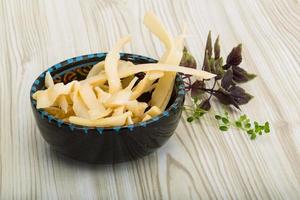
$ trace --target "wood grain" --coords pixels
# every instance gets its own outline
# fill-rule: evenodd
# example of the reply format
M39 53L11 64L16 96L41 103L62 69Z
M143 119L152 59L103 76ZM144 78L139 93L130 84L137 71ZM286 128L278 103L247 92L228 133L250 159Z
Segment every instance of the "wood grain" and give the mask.
M65 0L0 0L0 162L0 187L1 199L300 199L300 79L300 0L180 0ZM208 31L212 30L214 36L221 35L224 54L229 52L232 46L242 42L244 46L244 67L260 75L255 81L244 86L257 97L242 109L251 117L260 121L267 120L271 122L272 131L270 135L263 136L251 142L246 135L237 131L232 131L227 134L220 134L211 115L196 123L187 125L184 114L174 137L156 153L138 161L110 166L93 166L75 162L62 157L51 151L40 135L32 115L29 104L29 90L34 79L42 70L64 59L78 55L96 52L107 51L118 38L129 33L133 35L134 42L123 50L157 58L163 50L161 45L142 24L142 18L146 10L153 10L162 20L173 34L178 34L185 23L189 33L186 43L200 63L202 59L204 42ZM214 112L221 112L222 108L217 107ZM190 104L190 98L185 102Z

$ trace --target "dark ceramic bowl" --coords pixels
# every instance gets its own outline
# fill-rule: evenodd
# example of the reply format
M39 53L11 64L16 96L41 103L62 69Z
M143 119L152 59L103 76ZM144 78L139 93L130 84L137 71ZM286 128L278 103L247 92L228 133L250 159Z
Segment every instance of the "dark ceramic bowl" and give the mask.
M36 101L30 97L32 110L40 131L44 139L49 143L52 148L58 152L74 159L90 163L101 163L105 164L122 162L136 159L147 155L153 152L164 144L173 134L180 120L185 93L183 81L178 74L171 99L167 108L162 114L147 121L127 126L108 128L94 128L81 126L65 122L56 118L45 111L36 109ZM50 71L55 82L62 82L67 83L75 79L80 80L84 79L91 68L96 63L105 59L106 53L96 53L77 57L66 60L51 67L40 75L34 82L31 89L30 96L36 91L44 88L44 79L46 71ZM121 59L130 61L136 64L149 63L154 63L158 61L144 56L131 54L121 53Z

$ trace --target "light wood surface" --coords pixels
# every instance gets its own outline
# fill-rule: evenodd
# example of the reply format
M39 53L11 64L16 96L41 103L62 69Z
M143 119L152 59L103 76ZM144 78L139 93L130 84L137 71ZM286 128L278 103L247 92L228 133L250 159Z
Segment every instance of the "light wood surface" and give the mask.
M300 65L300 0L140 0L0 0L0 7L0 173L0 187L1 199L300 199ZM29 93L32 82L42 70L67 58L89 53L107 51L118 38L129 33L133 35L134 42L123 50L157 58L164 49L142 24L142 18L146 10L153 10L162 20L170 31L177 34L181 31L182 26L185 22L189 33L186 43L201 64L206 35L210 29L214 35L221 34L223 54L228 53L232 47L240 42L244 44L244 67L259 75L257 79L245 86L256 98L242 109L253 119L261 121L269 120L271 124L271 134L252 141L243 133L234 130L222 135L218 130L212 115L207 115L199 122L191 124L185 122L186 115L183 116L176 133L169 142L155 153L138 161L110 166L92 166L65 159L51 151L39 133L30 108ZM219 107L214 110L221 113L222 109Z

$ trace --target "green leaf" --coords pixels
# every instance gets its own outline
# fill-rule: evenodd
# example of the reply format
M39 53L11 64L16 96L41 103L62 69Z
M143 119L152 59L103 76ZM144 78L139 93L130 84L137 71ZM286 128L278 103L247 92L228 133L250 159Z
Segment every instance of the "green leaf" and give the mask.
M264 128L265 133L269 133L270 131L270 129L269 122L266 122L264 126L265 126L265 130Z
M246 132L249 134L254 134L254 130L252 129L251 129Z
M265 133L270 133L270 129L265 129Z
M228 127L226 126L219 126L219 129L224 132L227 131L228 131Z
M198 115L201 117L206 113L204 112L202 112Z
M240 121L236 121L235 124L238 128L242 128L242 123Z
M219 115L215 115L215 119L220 120L223 118Z
M224 124L228 124L229 122L230 121L226 118L224 117L223 116L222 121Z
M243 121L247 119L247 116L245 114L239 117L241 118L238 120Z
M187 122L192 122L194 119L194 117L188 117L187 120Z
M244 122L246 125L246 123L250 123L250 119L248 118L246 118Z
M205 113L205 111L200 108L197 108L194 113L193 116L194 118L198 119L204 115Z
M260 128L259 123L258 125L258 121L257 123L255 120L254 125L255 132L259 132Z
M245 128L247 129L251 128L251 124L250 123L246 123L248 124L245 124Z
M256 139L256 134L252 134L250 137L251 141L252 140Z

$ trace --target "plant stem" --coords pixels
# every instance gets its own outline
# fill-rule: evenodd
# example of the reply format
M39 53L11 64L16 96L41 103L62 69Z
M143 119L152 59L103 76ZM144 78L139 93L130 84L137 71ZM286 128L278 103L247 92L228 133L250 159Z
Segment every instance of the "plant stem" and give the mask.
M190 85L189 89L197 89L201 90L205 92L211 92L209 93L219 92L219 91L211 89L196 87L195 88L191 86Z
M248 130L243 127L238 127L234 122L230 122L230 125L235 127L235 128L239 130L239 129L245 131L246 131Z
M215 77L213 86L211 90L212 91L214 91L214 89L216 85L217 81ZM210 95L208 99L209 100L210 100L213 94L214 93L210 93Z

